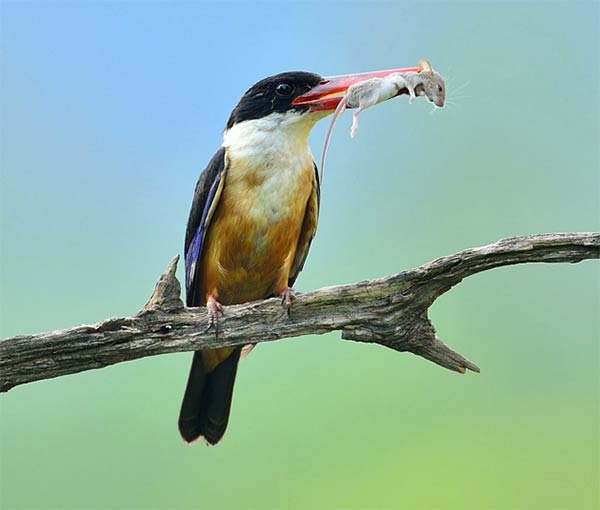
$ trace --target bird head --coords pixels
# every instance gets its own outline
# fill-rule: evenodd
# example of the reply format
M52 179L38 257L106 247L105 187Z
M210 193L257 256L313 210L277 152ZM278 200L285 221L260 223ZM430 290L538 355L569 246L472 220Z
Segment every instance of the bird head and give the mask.
M249 121L261 121L252 123L264 129L278 128L284 125L299 127L308 134L316 122L333 113L350 86L361 81L376 77L382 78L394 73L419 70L417 68L406 68L381 71L325 77L313 73L300 71L286 72L265 78L248 89L233 110L227 124L226 131L241 123Z

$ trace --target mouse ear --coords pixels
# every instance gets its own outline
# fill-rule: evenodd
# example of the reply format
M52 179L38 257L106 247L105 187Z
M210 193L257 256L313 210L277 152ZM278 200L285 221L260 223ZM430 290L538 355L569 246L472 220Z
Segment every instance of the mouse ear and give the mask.
M419 63L419 73L433 74L433 70L430 64L427 60L421 60Z

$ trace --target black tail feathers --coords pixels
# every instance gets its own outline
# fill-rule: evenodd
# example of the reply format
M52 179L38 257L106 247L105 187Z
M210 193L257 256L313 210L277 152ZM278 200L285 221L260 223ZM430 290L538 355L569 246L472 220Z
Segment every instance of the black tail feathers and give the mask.
M241 348L239 346L211 372L207 372L204 366L201 351L195 352L180 412L178 425L180 433L185 442L190 443L203 436L207 442L212 445L217 444L224 434L228 423L234 385Z

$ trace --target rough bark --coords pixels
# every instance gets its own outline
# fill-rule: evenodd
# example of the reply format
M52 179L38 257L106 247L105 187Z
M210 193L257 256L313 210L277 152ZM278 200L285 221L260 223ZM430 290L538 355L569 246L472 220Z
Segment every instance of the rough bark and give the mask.
M0 391L5 392L17 385L103 367L117 363L160 354L278 340L284 338L340 330L344 339L381 344L395 350L412 352L448 369L464 373L467 369L478 372L477 366L451 349L436 337L435 329L428 317L428 309L437 298L470 275L497 267L532 262L579 262L585 259L600 258L600 233L559 233L508 238L493 244L460 252L385 278L348 285L329 287L298 295L289 318L277 298L225 307L217 335L207 326L206 311L195 308L185 308L180 298L181 288L175 275L178 258L173 259L167 271L160 279L151 298L141 311L133 317L107 319L99 324L5 339L0 342Z

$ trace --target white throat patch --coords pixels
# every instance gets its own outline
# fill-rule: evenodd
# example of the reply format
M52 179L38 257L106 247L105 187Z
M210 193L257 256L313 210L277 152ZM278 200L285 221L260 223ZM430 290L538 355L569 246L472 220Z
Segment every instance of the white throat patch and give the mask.
M223 146L227 148L228 170L226 185L235 186L242 181L254 183L247 199L246 212L257 219L268 219L268 223L280 221L292 212L281 205L292 203L305 193L303 208L308 198L314 177L313 156L309 146L308 140L311 129L322 116L295 112L288 112L283 114L275 113L263 118L244 121L235 125L224 133Z
M313 157L308 142L310 133L317 121L321 119L324 115L293 112L273 113L263 118L244 121L237 124L225 131L222 145L226 147L229 157L239 161L243 160L244 166L252 167L256 170L262 169L283 170L290 167L307 166L307 158L312 165Z

